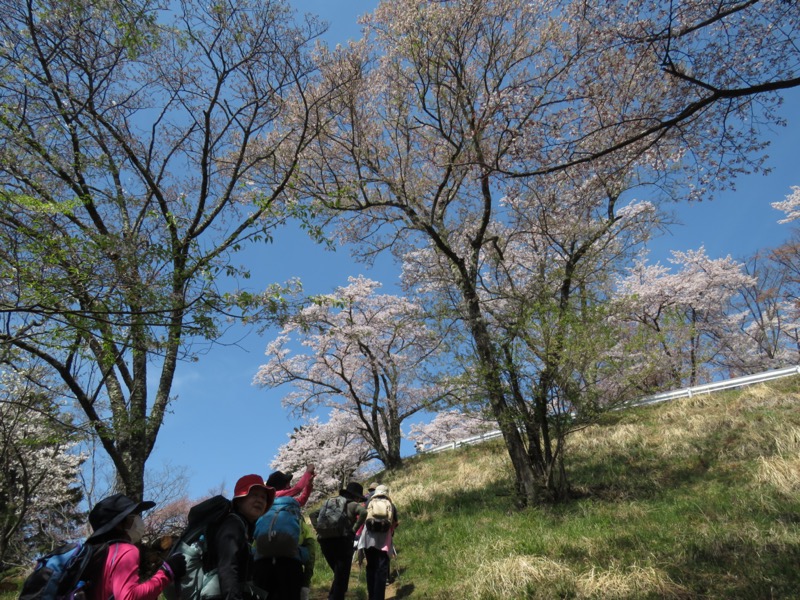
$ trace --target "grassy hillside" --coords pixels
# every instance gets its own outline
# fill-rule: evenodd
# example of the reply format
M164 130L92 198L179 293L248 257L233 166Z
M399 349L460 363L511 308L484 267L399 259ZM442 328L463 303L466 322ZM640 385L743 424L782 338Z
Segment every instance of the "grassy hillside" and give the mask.
M503 446L498 442L412 459L402 471L386 478L402 519L396 538L400 576L392 591L396 598L455 599L592 598L800 598L800 377L765 385L693 398L607 415L603 422L570 438L569 468L576 498L568 504L516 510L512 495L512 471ZM350 595L355 598L366 598L355 567ZM320 564L315 597L321 596L329 571Z
M516 510L512 494L513 473L500 441L411 459L403 470L386 477L402 521L396 537L400 575L387 597L442 600L554 598L595 599L732 599L800 598L800 377L768 384L607 415L603 422L571 437L568 463L576 499L566 504ZM331 575L320 555L312 597L325 598ZM363 573L354 566L349 598L366 599ZM13 592L0 595L0 600L16 598Z

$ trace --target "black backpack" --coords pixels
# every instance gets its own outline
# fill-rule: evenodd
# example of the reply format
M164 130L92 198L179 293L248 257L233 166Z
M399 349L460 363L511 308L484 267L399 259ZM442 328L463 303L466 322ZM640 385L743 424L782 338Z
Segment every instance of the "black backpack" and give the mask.
M96 566L107 550L109 543L97 544L89 544L82 541L63 545L38 559L33 571L24 581L19 600L83 600L92 584L92 577L97 571Z
M187 526L172 548L170 554L181 553L185 555L187 566L186 575L178 582L165 588L163 593L167 600L197 600L219 596L219 585L216 567L216 554L213 542L219 525L231 513L232 502L219 494L201 502L191 508L188 514Z
M322 506L317 516L314 526L319 539L324 539L336 537L344 537L353 535L351 523L346 510L348 499L340 495L326 500Z

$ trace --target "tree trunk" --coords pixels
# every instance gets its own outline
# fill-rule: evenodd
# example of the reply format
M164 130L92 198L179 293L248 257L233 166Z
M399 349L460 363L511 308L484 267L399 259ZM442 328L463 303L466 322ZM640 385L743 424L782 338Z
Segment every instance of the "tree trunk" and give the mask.
M477 294L464 294L472 297L473 301L468 303L470 310L470 325L473 338L475 342L480 369L492 412L499 425L515 472L517 492L520 506L533 506L540 496L533 465L526 449L522 435L518 428L513 408L509 406L504 393L500 375L501 371L498 359L487 328L478 308Z

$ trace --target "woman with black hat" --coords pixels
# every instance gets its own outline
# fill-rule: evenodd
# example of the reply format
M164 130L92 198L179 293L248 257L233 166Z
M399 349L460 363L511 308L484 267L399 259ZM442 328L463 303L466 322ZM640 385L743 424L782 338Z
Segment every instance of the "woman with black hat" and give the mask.
M144 533L144 524L140 513L155 506L152 501L135 502L122 494L115 494L98 502L89 513L89 521L93 531L87 540L88 544L107 544L107 550L102 561L102 571L93 581L89 594L90 600L156 600L166 586L172 581L181 579L186 571L186 562L183 554L176 554L169 557L153 577L143 582L139 581L140 553L136 544L140 542Z
M343 600L348 588L354 548L355 533L361 526L366 518L366 510L363 504L364 498L362 485L356 482L350 482L345 488L340 490L339 497L345 498L344 509L348 523L347 531L342 531L337 535L329 537L321 534L318 526L318 516L328 503L335 502L337 498L331 498L318 510L311 513L310 518L318 533L318 539L323 556L333 572L333 580L328 596L329 600Z

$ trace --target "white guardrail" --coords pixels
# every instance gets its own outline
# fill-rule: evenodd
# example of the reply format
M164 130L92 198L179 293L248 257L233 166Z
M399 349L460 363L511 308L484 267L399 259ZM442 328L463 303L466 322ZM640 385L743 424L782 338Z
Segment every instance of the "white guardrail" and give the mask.
M794 375L800 373L800 365L774 370L686 388L645 397L628 405L630 407L648 405L701 394L705 394L723 390L742 387ZM503 436L500 430L495 430L489 432L441 445L430 449L424 450L420 453L433 453L455 449L459 447L480 443Z

